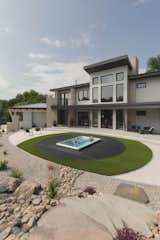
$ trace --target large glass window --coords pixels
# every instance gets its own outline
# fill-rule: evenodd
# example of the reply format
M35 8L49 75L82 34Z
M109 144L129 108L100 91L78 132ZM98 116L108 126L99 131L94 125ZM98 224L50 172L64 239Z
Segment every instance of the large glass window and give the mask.
M63 105L68 105L69 93L61 93L60 96L60 104Z
M78 100L81 101L89 100L89 93L88 89L82 89L84 90L79 90L78 95Z
M95 103L99 102L98 101L98 87L94 88L92 90L92 101Z
M124 100L124 96L123 98L124 93L123 84L117 84L116 87L116 101L121 102Z
M123 81L124 79L124 72L120 72L116 74L116 81Z
M93 86L94 85L98 84L98 77L93 77L92 82Z
M113 128L112 121L113 111L111 110L102 110L101 113L101 127L104 128Z
M101 76L101 84L110 83L114 82L113 81L113 74L108 74L110 75Z
M84 112L86 111L82 112L78 112L78 125L81 126L88 127L89 125L89 112Z
M93 110L92 113L92 126L94 127L98 127L98 111L97 110Z
M116 129L123 129L124 125L124 111L122 110L116 110Z
M102 86L101 89L101 102L112 102L113 100L113 86Z

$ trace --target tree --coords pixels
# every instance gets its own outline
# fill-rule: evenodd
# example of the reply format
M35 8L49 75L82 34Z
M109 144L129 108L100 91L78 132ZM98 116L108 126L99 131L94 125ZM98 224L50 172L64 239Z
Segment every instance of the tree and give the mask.
M8 100L0 100L0 125L3 124L4 124L8 121L10 121L10 117L8 112L8 108L10 108L16 105L22 105L38 103L45 103L46 101L46 95L41 94L35 91L36 90L31 90L29 91L25 91L25 92L21 94L22 93L17 94L16 97L11 99L7 101Z
M160 55L156 55L158 56L154 56L150 58L149 59L147 63L147 72L151 72L160 71Z

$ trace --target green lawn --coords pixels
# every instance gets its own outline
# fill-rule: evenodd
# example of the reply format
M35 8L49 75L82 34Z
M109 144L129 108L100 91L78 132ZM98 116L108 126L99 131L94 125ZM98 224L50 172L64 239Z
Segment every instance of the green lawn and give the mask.
M129 172L142 167L150 161L152 157L152 151L145 145L137 141L119 138L113 138L116 140L124 144L125 146L125 151L119 155L113 157L94 160L79 160L61 159L53 157L49 157L46 155L39 152L36 147L39 142L48 138L55 137L61 135L65 135L69 136L74 134L75 135L78 133L64 133L62 134L46 135L44 136L36 137L30 140L25 141L18 145L20 148L32 154L44 159L58 163L63 165L72 167L78 169L105 175L115 175Z

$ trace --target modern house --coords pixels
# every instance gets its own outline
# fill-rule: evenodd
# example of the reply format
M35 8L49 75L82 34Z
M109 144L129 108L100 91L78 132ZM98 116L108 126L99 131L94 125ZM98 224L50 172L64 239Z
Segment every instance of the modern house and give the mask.
M35 127L44 127L47 125L46 122L46 110L47 108L46 103L40 103L36 104L33 104L17 106L10 108L9 111L11 118L12 122L7 123L7 127L8 131L16 131L20 129L21 128L26 128L24 129Z
M160 72L139 74L138 57L129 57L126 55L93 64L84 67L84 69L90 76L90 81L87 83L58 88L50 89L54 96L48 96L47 101L47 126L52 127L53 125L74 126L84 127L103 128L132 130L138 127L154 127L155 131L160 133Z

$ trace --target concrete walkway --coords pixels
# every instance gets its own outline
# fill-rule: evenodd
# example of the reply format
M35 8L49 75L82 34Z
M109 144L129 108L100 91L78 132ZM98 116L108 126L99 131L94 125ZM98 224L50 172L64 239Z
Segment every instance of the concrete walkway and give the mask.
M33 138L39 135L53 134L54 133L69 132L67 131L95 134L100 134L104 136L111 136L130 139L136 140L141 142L145 144L151 149L153 153L153 157L151 161L146 165L140 169L137 170L132 172L115 176L114 177L114 178L133 182L137 182L144 184L155 185L160 186L160 135L141 135L137 133L128 132L120 131L115 131L107 129L100 129L68 128L54 128L46 130L40 133L33 133L33 135L29 135L29 134L22 131L16 133L12 135L9 139L12 144L15 145L25 140Z

